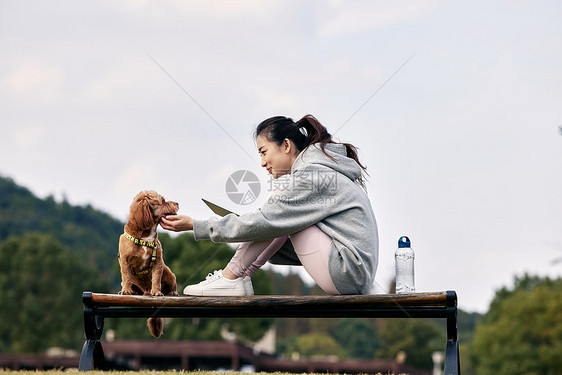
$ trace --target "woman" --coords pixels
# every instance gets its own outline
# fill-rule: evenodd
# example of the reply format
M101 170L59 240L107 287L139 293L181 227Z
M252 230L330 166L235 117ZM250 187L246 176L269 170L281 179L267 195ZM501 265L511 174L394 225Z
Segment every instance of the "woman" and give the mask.
M349 144L333 142L328 130L312 116L307 115L295 123L289 118L280 116L269 118L258 125L255 136L262 166L271 174L278 188L258 211L238 216L231 214L221 218L212 218L208 220L196 220L184 215L167 216L160 221L164 229L175 231L193 230L195 239L209 239L215 242L243 242L227 266L222 270L216 271L199 284L186 286L183 294L212 296L235 295L254 295L250 276L268 260L275 264L302 265L320 287L328 294L367 294L373 283L378 261L378 233L374 213L364 188L364 177L365 167L359 162L355 147Z

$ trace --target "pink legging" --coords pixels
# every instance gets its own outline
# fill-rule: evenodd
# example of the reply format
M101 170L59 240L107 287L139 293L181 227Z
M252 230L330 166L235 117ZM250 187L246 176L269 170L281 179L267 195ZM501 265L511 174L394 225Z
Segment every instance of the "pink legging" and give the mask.
M315 225L310 227L292 235L280 237L273 240L258 241L242 243L227 266L237 277L242 277L245 275L251 276L262 266L279 250L289 237L292 243L294 250L305 269L319 286L328 294L337 295L338 293L329 274L329 256L332 240L330 237L323 232Z

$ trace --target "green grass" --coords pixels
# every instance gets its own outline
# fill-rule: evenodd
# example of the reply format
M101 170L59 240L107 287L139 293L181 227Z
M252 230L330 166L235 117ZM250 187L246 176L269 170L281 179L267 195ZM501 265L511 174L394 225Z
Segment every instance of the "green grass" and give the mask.
M246 373L231 371L222 372L212 371L156 371L144 370L142 371L93 371L85 373L89 375L130 375L133 373L141 375L170 375L175 374L198 375L249 375ZM67 370L57 370L37 371L33 370L27 371L17 371L0 369L0 374L13 375L32 375L36 374L47 375L77 375L85 374L75 369ZM262 372L254 374L261 375L296 375L291 373L277 372ZM327 375L327 373L323 373L320 375ZM306 375L315 375L306 373ZM380 373L376 375L384 375Z
M130 375L133 373L143 375L160 375L175 374L198 375L249 375L246 373L231 371L222 372L212 371L156 371L144 370L142 371L92 371L87 374L90 375ZM32 375L37 374L54 375L84 374L75 370L50 370L44 371L28 370L22 371L4 370L0 369L0 374L13 375ZM294 375L296 374L290 373L277 372L271 373L262 372L254 374L259 375ZM327 375L327 373L317 374L318 375ZM315 375L313 374L305 373L308 375ZM376 375L384 375L380 373Z

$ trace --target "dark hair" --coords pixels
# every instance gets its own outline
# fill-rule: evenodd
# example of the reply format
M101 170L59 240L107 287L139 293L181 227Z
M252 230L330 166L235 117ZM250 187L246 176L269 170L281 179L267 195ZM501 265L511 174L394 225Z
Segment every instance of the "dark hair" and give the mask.
M302 151L312 144L318 144L326 156L333 159L325 150L325 145L329 143L336 143L345 145L347 152L347 156L355 160L364 172L358 179L359 184L365 188L365 183L363 174L367 174L366 167L362 165L358 158L357 149L353 144L334 142L331 135L325 127L313 116L309 114L303 117L296 122L289 118L282 116L277 116L269 118L261 122L257 127L254 134L255 139L262 134L270 141L274 142L280 146L286 138L293 142L298 150Z

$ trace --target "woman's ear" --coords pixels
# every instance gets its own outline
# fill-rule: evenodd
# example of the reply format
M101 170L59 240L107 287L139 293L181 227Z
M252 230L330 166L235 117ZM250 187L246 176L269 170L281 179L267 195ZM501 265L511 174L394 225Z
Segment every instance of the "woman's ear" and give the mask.
M286 154L290 154L292 151L294 145L293 145L292 141L291 141L287 138L285 138L283 144L283 149Z

